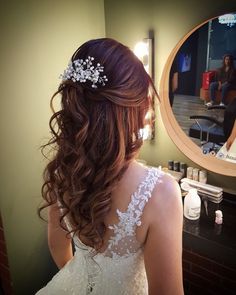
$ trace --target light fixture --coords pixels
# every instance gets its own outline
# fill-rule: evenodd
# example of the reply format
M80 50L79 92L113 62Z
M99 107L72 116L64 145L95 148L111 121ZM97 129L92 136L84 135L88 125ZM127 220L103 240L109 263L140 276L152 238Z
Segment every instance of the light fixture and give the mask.
M153 67L154 61L154 33L151 29L149 32L149 38L145 38L141 41L136 44L134 48L134 53L141 61L142 62L145 69L151 78L154 79L154 65ZM154 139L154 122L153 118L154 114L154 102L152 102L152 106L153 110L148 111L145 117L144 122L144 128L140 130L140 134L144 141L145 140L149 140Z
M218 20L220 24L225 24L230 27L234 26L236 22L236 14L232 14L232 13L230 14L225 14L218 17Z
M143 140L151 140L152 138L152 128L150 124L146 124L143 129L140 129L140 134Z
M145 69L152 78L153 78L153 65L152 67L153 61L153 38L146 38L136 44L134 48L134 52L137 57L141 60L143 64Z

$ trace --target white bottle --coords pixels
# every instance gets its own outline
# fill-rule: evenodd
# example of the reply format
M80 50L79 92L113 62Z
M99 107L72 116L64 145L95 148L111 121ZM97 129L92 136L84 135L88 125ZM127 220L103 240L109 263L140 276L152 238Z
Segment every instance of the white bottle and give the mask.
M224 223L223 222L223 215L221 210L216 210L215 213L216 217L215 215L215 223L220 224Z
M196 220L200 218L201 204L201 200L197 192L197 189L191 188L193 189L189 189L189 191L184 200L184 216L189 219L192 220Z

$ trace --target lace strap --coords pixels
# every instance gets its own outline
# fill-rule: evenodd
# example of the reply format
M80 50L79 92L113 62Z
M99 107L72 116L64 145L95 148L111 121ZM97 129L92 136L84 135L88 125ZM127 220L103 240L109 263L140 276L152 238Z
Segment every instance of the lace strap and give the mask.
M114 235L109 241L109 246L111 247L118 244L118 242L127 236L135 236L135 232L136 226L141 226L141 217L145 206L148 201L152 196L152 192L157 182L161 182L161 177L164 173L159 169L153 167L148 169L148 172L146 178L140 184L136 192L132 194L130 203L129 203L127 211L123 212L117 209L117 213L119 218L119 223L115 225L111 225L108 227L114 231Z
M127 212L131 212L129 213L134 216L135 223L138 227L139 226L141 225L141 221L140 219L142 215L145 206L151 197L152 195L153 190L156 184L161 182L161 177L164 173L159 169L153 167L149 169L148 168L148 173L145 179L140 184L137 191L136 192L132 194L130 204L129 204Z

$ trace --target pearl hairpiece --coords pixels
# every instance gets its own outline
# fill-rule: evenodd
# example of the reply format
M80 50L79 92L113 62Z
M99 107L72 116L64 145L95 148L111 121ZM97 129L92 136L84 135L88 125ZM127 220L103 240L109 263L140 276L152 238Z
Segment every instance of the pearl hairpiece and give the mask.
M107 75L101 76L100 77L100 73L102 73L104 69L105 68L99 64L101 63L97 63L96 68L93 64L94 57L87 56L89 57L85 60L81 59L74 60L74 61L69 63L68 67L65 69L64 73L60 75L61 80L66 80L70 79L75 82L77 81L81 83L83 83L87 81L88 80L92 82L92 86L93 88L97 88L97 83L102 84L103 87L108 80L106 76Z

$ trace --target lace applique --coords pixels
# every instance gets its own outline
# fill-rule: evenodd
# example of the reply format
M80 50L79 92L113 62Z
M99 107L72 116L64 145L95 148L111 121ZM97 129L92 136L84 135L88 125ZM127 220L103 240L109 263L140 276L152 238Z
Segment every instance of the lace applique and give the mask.
M113 258L123 256L128 256L134 253L137 249L137 242L135 234L136 227L141 225L141 217L145 206L149 199L151 198L152 192L157 182L161 182L160 177L164 174L161 170L154 168L150 168L146 177L140 184L137 191L133 193L131 197L131 201L126 212L122 212L117 209L117 213L119 218L118 224L113 225L109 225L109 229L113 230L114 234L108 242L108 251L110 250L111 255ZM119 253L117 253L117 250L121 244L122 240L124 243L122 244L126 245L125 249Z
M108 226L113 232L113 236L109 239L107 249L102 253L98 253L92 248L82 243L78 237L73 237L76 250L74 257L59 271L46 287L37 292L37 295L79 294L86 295L91 294L98 295L102 294L107 295L111 294L148 295L148 286L143 258L142 245L136 240L136 228L141 225L141 218L145 205L151 197L154 188L157 182L161 182L161 177L164 173L160 170L155 168L149 168L145 179L140 184L136 192L132 194L130 202L126 211L124 212L117 210L119 220L118 224ZM66 225L71 228L69 223L65 217Z

